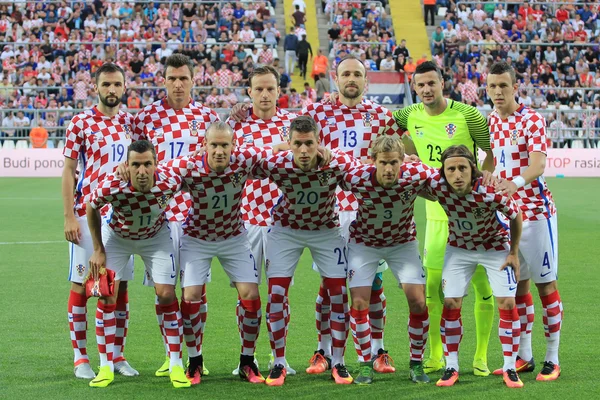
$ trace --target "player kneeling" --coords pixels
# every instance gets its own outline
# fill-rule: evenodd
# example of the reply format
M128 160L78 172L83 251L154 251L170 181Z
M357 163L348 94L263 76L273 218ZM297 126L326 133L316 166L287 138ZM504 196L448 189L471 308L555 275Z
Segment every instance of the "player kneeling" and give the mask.
M436 386L453 386L459 379L458 353L463 331L461 316L462 299L478 264L483 264L499 308L499 337L502 344L504 357L503 376L507 386L513 388L523 387L515 368L520 336L520 324L518 312L515 306L515 295L519 274L519 252L518 248L522 230L522 218L519 209L509 196L495 193L494 187L482 185L482 173L477 169L475 157L465 145L448 147L441 155L442 166L440 174L429 180L432 196L436 197L448 216L449 222L449 235L442 274L442 288L444 292L444 306L440 328L446 361L446 370ZM497 218L497 211L510 219L510 229Z
M425 276L419 253L419 247L413 222L414 202L429 180L437 171L418 162L403 164L404 148L400 141L389 136L379 136L373 143L371 158L374 164L360 166L346 174L342 188L353 192L358 199L359 206L356 220L350 225L348 249L348 280L352 301L350 313L350 326L360 364L360 371L354 382L358 384L371 384L373 379L373 367L369 310L372 283L382 258L386 261L405 292L410 311L408 326L410 345L410 379L417 383L428 383L429 379L422 369L423 355L429 328L429 318L425 298Z
M130 257L134 254L139 254L155 283L155 288L159 301L159 307L163 314L163 324L170 355L170 377L174 388L191 387L184 371L181 356L181 347L183 331L182 319L175 293L175 267L173 259L173 247L164 210L173 194L180 190L181 179L162 167L157 167L156 155L153 144L142 139L130 145L127 154L127 165L130 181L120 179L113 174L100 182L87 206L87 215L90 232L92 236L94 251L90 260L90 274L97 280L100 268L105 267L115 272L115 294L118 290L118 286ZM116 297L100 297L96 314L96 331L101 364L99 374L89 384L93 387L105 387L114 381L113 349L116 326L115 317ZM112 205L112 213L109 221L102 226L99 210L106 205Z

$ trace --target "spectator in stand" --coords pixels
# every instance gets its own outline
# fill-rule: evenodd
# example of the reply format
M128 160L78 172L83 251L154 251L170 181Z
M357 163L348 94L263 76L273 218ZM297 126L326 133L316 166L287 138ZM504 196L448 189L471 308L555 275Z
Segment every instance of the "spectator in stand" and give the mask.
M305 80L307 72L307 66L309 55L312 59L313 53L312 48L310 44L306 39L307 36L304 34L299 42L297 46L297 54L299 65L301 78Z
M436 0L423 0L424 8L424 15L425 25L428 25L427 22L427 18L429 14L430 17L430 21L431 23L429 25L433 26L435 25L436 5Z
M300 10L300 6L295 4L295 8L291 15L292 24L296 27L298 27L305 24L306 20L306 17L304 12Z
M320 73L317 81L315 85L315 89L317 93L317 97L316 101L319 102L325 95L330 93L330 82L328 78L327 80L326 74L322 72L323 73Z
M322 73L326 73L329 68L329 62L328 57L324 55L324 51L320 47L317 54L313 59L312 70L311 75L316 82L318 80L318 76Z
M385 57L385 59L381 60L379 67L380 72L381 71L395 71L396 67L396 63L393 59L393 55L391 53L387 53Z
M48 148L48 139L49 135L47 130L44 128L39 126L31 129L29 136L30 141L31 145L31 148Z
M285 71L289 76L293 75L297 58L297 46L299 41L297 37L294 32L294 28L292 27L289 34L285 38L284 42L285 60Z

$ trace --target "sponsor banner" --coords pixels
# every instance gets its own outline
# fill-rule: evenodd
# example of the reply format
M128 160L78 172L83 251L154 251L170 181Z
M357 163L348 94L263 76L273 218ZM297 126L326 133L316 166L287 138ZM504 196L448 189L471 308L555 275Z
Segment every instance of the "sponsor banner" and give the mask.
M549 148L548 150L545 170L544 177L600 177L600 148L592 149L561 149ZM478 155L481 162L483 161L486 153L480 150Z
M0 177L61 177L64 165L64 157L62 153L62 149L15 149L11 150L0 150Z

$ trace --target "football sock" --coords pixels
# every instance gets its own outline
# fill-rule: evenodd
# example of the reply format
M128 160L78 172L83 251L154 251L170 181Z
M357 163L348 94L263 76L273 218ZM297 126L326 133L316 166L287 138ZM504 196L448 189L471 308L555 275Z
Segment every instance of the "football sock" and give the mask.
M516 307L518 311L520 320L520 339L518 355L525 361L530 361L533 357L531 339L534 320L534 307L533 298L530 292L522 296L516 296L515 300L516 302Z
M202 350L203 336L205 331L208 312L208 307L206 291L206 284L202 286L202 291L199 312L200 322L199 329L199 335L200 335L199 339L200 346L199 351L202 355Z
M87 310L86 308L87 300L86 296L70 290L68 301L68 316L70 335L72 345L74 352L74 365L76 366L85 362L89 363L89 359L87 353Z
M329 294L331 306L330 322L332 337L332 365L344 364L344 357L345 347L349 330L349 310L347 294L346 278L324 278L323 282Z
M323 351L327 357L331 357L331 340L330 317L330 300L327 291L321 283L319 290L319 293L316 299L315 314L317 333L318 331L318 350L323 350Z
M547 348L545 361L553 362L555 365L559 365L558 352L559 350L560 336L563 314L563 305L558 290L548 295L540 297L543 308L543 322L547 344Z
M117 297L115 314L116 320L116 329L113 358L114 362L124 361L123 354L126 340L129 318L129 314L128 291L124 292L119 292Z
M475 309L474 313L475 317L476 333L477 342L474 360L482 360L487 363L487 354L490 337L494 322L494 316L495 302L489 282L484 268L478 265L471 281L474 288L475 302Z
M432 327L428 340L429 340L429 358L437 362L441 360L443 356L443 348L440 333L440 329L443 306L443 297L440 297L442 276L442 269L427 268L426 289L426 302Z
M261 303L260 299L248 300L240 300L238 304L236 313L239 315L238 320L238 325L241 343L241 355L252 356L255 354L256 342L260 331L261 315Z
M181 311L183 323L183 333L189 357L198 357L201 353L202 338L201 331L201 326L202 322L200 313L201 303L200 301L189 301L181 300Z
M103 303L99 300L97 305L96 314L96 336L100 360L100 366L110 366L112 372L114 371L113 358L114 347L116 327L116 323L114 311L117 305L113 304L107 304Z
M372 289L371 294L369 308L369 317L371 328L371 334L372 340L371 349L374 355L376 355L379 349L384 349L384 344L383 337L386 318L386 295L385 297L383 286L379 286L379 288L375 290Z
M267 324L271 347L274 357L274 365L286 365L285 354L286 347L287 315L287 308L284 306L287 301L288 290L291 282L291 277L268 278L268 301L266 310L268 323Z
M409 313L408 330L410 345L410 361L422 362L424 350L427 342L429 329L429 317L427 308L424 313L420 314Z
M369 309L357 310L354 308L350 308L350 326L355 347L358 357L359 362L371 362L371 330L369 320Z
M169 357L169 351L166 340L165 335L163 324L163 317L162 310L159 304L159 300L157 295L155 298L155 310L157 318L157 321L162 340L164 346L165 352L166 357Z
M458 353L463 334L463 328L461 316L461 309L448 309L444 307L442 315L442 321L440 329L442 342L446 359L446 368L453 368L457 371L459 370L458 361Z
M163 315L163 326L167 343L169 348L170 368L177 366L183 367L182 360L182 346L181 346L183 339L183 323L179 305L177 299L173 303L166 305L160 305Z
M515 363L520 341L520 323L518 311L516 308L509 310L499 309L499 323L498 328L499 338L502 346L504 361L503 370L506 371L510 369L516 369Z

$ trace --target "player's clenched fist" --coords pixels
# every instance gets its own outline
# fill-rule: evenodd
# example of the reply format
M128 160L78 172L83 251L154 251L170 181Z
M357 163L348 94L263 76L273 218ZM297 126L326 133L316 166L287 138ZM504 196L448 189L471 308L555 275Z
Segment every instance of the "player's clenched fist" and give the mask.
M79 244L80 237L81 233L80 230L80 226L78 222L75 218L65 218L64 228L65 238L66 240L75 244Z
M102 250L94 250L91 257L89 261L90 274L94 280L98 280L100 273L99 274L100 269L104 267L106 263L106 253Z

